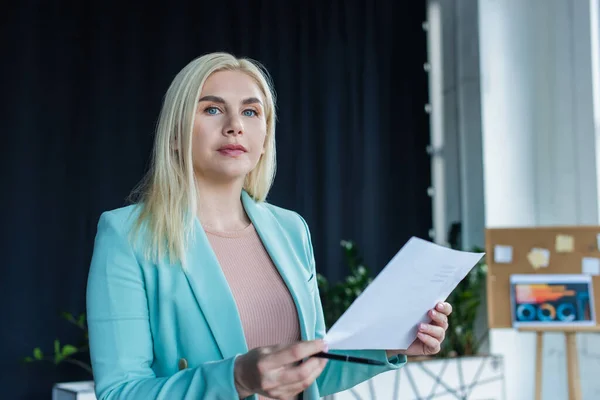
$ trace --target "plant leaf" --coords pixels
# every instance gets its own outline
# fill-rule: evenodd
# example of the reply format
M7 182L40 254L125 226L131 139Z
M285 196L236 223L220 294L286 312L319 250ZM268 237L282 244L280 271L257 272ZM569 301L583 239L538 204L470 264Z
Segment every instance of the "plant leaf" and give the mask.
M60 343L58 339L57 338L54 342L54 350L55 354L60 354Z
M85 326L85 319L86 317L85 313L81 313L78 318L77 325L84 329Z
M41 360L43 358L43 354L40 348L38 347L33 350L34 359L35 358L37 360Z
M62 349L62 356L66 358L78 352L78 350L75 346L67 344L68 345L64 345Z
M62 312L61 314L63 318L70 322L75 322L75 319L71 313L67 312Z

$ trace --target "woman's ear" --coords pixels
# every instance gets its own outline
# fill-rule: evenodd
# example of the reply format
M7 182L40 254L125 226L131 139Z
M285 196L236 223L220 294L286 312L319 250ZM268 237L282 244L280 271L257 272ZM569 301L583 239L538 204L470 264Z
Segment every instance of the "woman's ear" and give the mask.
M267 145L267 139L265 136L265 139L263 141L263 145L261 150L261 154L265 154Z

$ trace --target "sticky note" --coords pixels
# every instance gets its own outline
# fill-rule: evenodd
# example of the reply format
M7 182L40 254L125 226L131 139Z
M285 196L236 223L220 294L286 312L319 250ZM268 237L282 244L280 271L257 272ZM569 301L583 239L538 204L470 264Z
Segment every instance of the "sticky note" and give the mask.
M494 248L494 262L497 263L511 263L512 261L512 256L513 250L512 246L500 245L496 245Z
M534 269L536 269L548 267L550 258L550 252L548 249L538 248L534 248L528 253L527 258Z
M573 236L567 235L557 235L555 244L556 246L556 251L559 252L573 252L574 248L574 240Z
M584 257L582 260L582 272L583 274L592 275L600 275L600 258L588 257Z

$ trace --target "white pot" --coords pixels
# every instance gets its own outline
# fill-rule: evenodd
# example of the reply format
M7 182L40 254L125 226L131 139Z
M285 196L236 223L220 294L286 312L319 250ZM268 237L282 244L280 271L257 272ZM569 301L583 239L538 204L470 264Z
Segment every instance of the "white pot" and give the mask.
M94 381L80 381L76 382L68 382L55 384L52 391L52 400L97 400L94 390Z
M503 358L498 356L473 356L441 359L436 358L419 361L410 360L403 368L381 374L348 390L325 398L332 400L370 400L375 399L398 400L417 400L424 399L447 400L505 400L504 375Z

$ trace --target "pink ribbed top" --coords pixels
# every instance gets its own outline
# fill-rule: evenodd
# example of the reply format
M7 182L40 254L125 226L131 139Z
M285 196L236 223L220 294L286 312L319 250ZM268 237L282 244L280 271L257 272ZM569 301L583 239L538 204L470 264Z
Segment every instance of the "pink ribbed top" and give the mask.
M240 316L249 350L258 347L283 344L289 344L300 340L300 331L297 311L294 302L286 285L272 261L254 227L251 223L246 229L230 232L216 232L205 227L205 231L224 273L236 302Z

